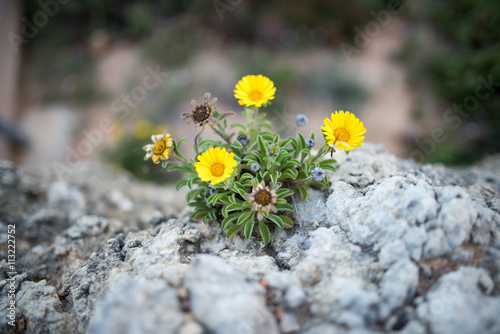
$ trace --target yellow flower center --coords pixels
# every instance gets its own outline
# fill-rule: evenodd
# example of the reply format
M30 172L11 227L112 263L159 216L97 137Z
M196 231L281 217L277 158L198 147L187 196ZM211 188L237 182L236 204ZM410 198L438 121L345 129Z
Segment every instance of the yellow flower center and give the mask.
M255 195L255 202L263 206L265 206L271 203L271 198L272 200L271 194L269 191L265 190L259 190Z
M156 142L154 146L153 153L156 155L162 155L166 148L166 142L163 140Z
M249 95L250 100L255 101L260 101L262 99L263 95L264 94L260 91L253 90Z
M223 164L219 163L214 163L212 167L211 168L211 172L214 177L221 177L224 173L225 167Z
M348 141L350 137L348 132L346 129L342 128L338 128L334 130L334 137L336 138L336 142L346 142Z

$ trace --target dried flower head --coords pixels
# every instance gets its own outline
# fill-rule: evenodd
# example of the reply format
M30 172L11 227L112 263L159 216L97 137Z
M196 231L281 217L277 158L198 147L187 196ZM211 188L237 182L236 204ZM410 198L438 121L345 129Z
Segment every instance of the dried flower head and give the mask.
M151 138L154 144L149 144L144 146L143 148L146 152L145 160L152 158L152 160L155 164L159 164L161 161L165 161L169 159L169 154L173 149L173 140L171 135L167 133L162 134L154 135Z
M276 186L271 189L265 184L263 180L257 187L253 189L252 193L248 194L245 196L252 205L253 203L253 211L261 211L269 213L271 212L276 213L278 212L274 204L276 204L277 195L276 190Z
M308 120L307 116L303 114L298 114L296 117L296 122L297 126L305 126L307 124Z
M190 112L185 112L180 115L185 120L187 120L187 123L194 122L196 127L203 127L209 122L214 123L218 122L213 117L214 106L218 99L215 97L211 99L211 94L208 92L204 94L203 104L197 105L196 101L192 99L191 106L195 108Z

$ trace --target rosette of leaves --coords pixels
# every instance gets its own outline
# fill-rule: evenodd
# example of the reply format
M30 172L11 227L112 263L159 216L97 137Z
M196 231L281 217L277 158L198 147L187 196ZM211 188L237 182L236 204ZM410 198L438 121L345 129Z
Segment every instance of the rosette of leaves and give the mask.
M235 154L235 159L238 163L232 176L224 182L212 186L200 180L194 168L195 159L191 159L188 164L176 164L168 169L186 172L186 179L177 183L177 189L187 185L190 189L185 197L189 206L194 208L189 217L200 219L205 223L218 220L229 238L242 230L246 238L250 238L255 231L267 245L270 240L271 230L276 227L283 229L293 227L293 221L289 216L294 210L289 200L297 191L304 201L307 196L307 185L329 186L327 177L318 182L312 178L311 171L316 167L335 171L333 165L336 161L332 159L320 160L328 149L326 143L315 155L306 144L306 138L299 132L295 138L289 137L284 139L270 131L271 127L269 121L262 121L266 114L261 114L254 118L248 108L244 113L247 119L247 125L234 124L230 127L241 129L238 133L226 134L227 124L218 124L216 130L225 141L202 140L195 149L197 155L214 146L224 147ZM276 196L272 211L257 209L247 197L261 182L274 191ZM248 135L248 143L244 145L234 138L239 134ZM252 169L252 165L259 166L258 170ZM310 139L315 140L315 135L311 134ZM174 145L176 151L179 145Z

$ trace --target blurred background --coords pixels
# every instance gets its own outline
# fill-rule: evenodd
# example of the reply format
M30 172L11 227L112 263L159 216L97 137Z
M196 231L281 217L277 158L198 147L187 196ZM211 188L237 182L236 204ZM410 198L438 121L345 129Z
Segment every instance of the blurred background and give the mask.
M192 98L200 103L207 90L218 98L218 111L241 111L232 91L240 77L249 74L262 74L273 80L277 89L276 97L265 111L274 121L277 131L284 133L295 125L295 115L300 113L308 115L309 123L301 131L307 135L313 131L320 137L322 120L336 110L350 110L363 121L367 130L366 141L383 144L391 153L423 162L441 162L448 165L466 165L500 150L500 2L483 0L400 1L364 0L341 1L229 0L202 1L140 0L0 0L0 158L28 164L51 164L62 173L82 159L101 161L129 171L144 179L169 180L163 169L143 160L142 146L148 143L150 135L167 129L176 138L189 137L188 155L192 156L192 140L196 132L180 118L181 112L189 111Z

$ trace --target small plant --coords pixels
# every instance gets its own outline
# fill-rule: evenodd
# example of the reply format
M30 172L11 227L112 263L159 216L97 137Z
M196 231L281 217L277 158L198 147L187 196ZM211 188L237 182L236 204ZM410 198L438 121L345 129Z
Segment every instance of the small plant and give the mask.
M366 130L361 122L352 113L343 111L332 113L330 119L326 117L322 128L325 141L318 151L312 150L317 141L314 132L307 138L299 132L295 137L282 138L272 130L272 126L263 113L259 113L259 107L267 106L274 97L276 89L270 79L261 75L248 75L238 82L234 91L240 105L245 105L243 112L246 124L228 124L227 118L235 112L219 113L215 105L218 98L211 98L210 93L205 93L202 105L192 101L193 110L180 115L189 122L193 122L200 131L196 137L194 148L196 159L183 157L179 149L186 139L176 140L165 130L162 134L152 136L153 143L145 146L146 159L152 158L153 162L169 169L185 172L186 177L176 185L177 191L186 185L190 189L185 198L192 208L191 218L202 219L204 223L219 221L228 238L242 231L247 239L255 233L267 244L271 237L270 226L275 225L282 229L294 227L290 213L296 211L294 194L298 193L303 201L307 198L307 186L318 185L328 188L329 184L325 170L335 171L333 155L335 148L343 150L347 153L362 144ZM202 139L201 135L208 125L221 139L217 141ZM297 115L296 126L304 126L307 122L306 115ZM309 242L303 234L298 243L301 248L308 248ZM324 158L330 151L330 158Z

